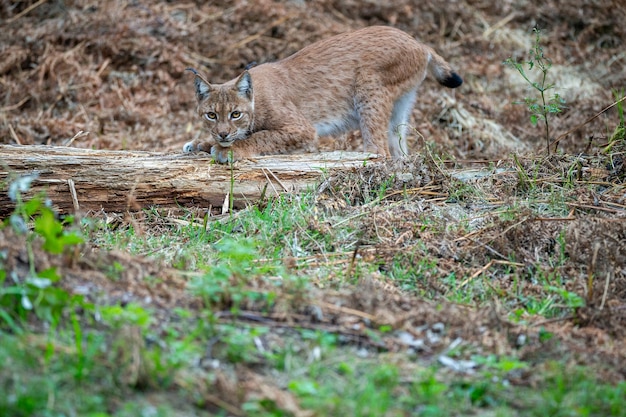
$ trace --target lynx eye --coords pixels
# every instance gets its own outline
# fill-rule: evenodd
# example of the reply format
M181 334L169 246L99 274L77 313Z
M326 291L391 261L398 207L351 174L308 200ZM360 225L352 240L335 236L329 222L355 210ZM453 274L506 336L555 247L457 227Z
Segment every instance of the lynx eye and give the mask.
M234 111L230 113L230 116L231 120L237 120L241 118L242 114L242 113L238 111Z
M213 121L217 120L217 114L214 112L208 112L204 114L204 117L206 120Z

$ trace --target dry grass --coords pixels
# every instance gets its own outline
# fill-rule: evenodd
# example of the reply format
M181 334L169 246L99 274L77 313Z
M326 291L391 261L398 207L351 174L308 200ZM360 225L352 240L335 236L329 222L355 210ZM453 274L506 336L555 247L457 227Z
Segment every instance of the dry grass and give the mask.
M524 58L532 41L531 28L536 24L545 29L546 54L554 61L553 80L568 101L565 113L554 121L555 133L562 133L611 102L611 90L624 85L622 41L624 10L615 0L591 4L581 1L564 6L555 2L508 2L476 4L467 0L445 9L434 3L403 0L383 5L346 1L332 1L306 4L265 1L224 4L186 4L108 2L97 6L82 2L28 1L3 4L0 13L8 22L0 38L1 121L0 134L4 143L68 144L73 139L72 146L119 149L178 150L183 143L201 133L193 114L192 82L183 69L189 66L203 68L212 80L221 81L234 77L246 64L279 59L320 38L365 25L391 24L413 33L436 48L460 70L467 84L452 97L429 82L423 88L415 112L416 133L411 144L414 150L422 147L420 136L440 144L445 151L461 159L495 159L512 150L535 148L541 130L529 129L523 107L510 104L527 93L514 75L500 64L506 57ZM588 141L593 145L601 144L615 116L613 111L561 142L565 149L574 153L585 150Z

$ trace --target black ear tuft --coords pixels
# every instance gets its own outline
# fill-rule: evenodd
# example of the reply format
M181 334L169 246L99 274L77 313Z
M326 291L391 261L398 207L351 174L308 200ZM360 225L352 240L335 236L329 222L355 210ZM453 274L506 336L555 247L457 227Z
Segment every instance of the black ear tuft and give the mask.
M189 67L184 70L192 72L195 75L199 75L198 71L195 69L191 67Z

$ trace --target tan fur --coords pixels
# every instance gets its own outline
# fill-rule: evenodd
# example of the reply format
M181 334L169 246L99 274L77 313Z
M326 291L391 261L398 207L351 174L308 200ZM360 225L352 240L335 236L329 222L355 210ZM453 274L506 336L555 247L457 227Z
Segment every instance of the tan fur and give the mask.
M415 99L418 86L422 83L428 70L443 85L454 89L463 82L445 60L428 47L404 32L390 27L376 26L338 35L306 47L290 57L274 63L263 64L246 71L236 79L220 85L210 84L194 69L198 114L205 119L210 135L208 139L189 142L182 148L186 152L198 150L209 151L219 163L228 162L230 150L235 160L256 155L292 153L298 151L313 151L317 149L318 136L337 135L356 129L361 129L365 149L385 157L399 157L407 154L405 130Z

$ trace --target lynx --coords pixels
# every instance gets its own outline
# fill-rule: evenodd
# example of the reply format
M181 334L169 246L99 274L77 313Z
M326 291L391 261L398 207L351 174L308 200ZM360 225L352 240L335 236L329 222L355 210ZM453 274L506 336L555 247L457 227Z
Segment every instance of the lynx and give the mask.
M310 45L291 56L277 62L263 64L244 71L238 78L219 85L209 83L202 75L193 69L198 114L204 119L209 131L209 138L189 142L184 145L183 152L208 151L218 163L261 155L316 151L319 136L334 136L360 129L365 151L373 152L381 156L398 158L407 155L406 129L419 87L428 70L440 84L453 89L462 84L462 79L441 56L403 31L390 27L374 26L338 35Z

